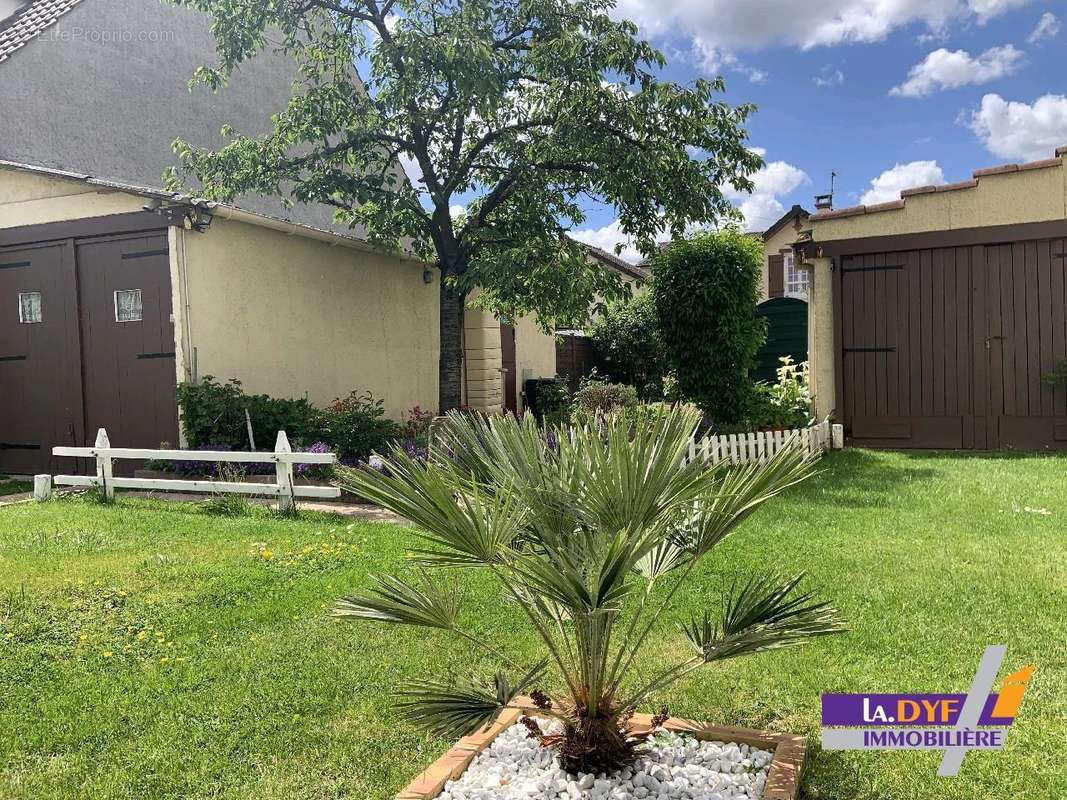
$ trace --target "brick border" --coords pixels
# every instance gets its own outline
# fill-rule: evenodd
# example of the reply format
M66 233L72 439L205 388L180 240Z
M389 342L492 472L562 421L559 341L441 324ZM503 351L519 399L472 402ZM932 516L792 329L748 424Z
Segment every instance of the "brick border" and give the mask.
M805 737L767 731L715 725L686 719L672 717L667 720L663 727L671 731L688 734L705 741L719 741L745 744L774 752L761 800L796 800L805 763L807 744ZM460 777L476 756L490 744L502 732L517 722L527 708L534 716L537 710L526 697L516 701L520 708L504 710L491 726L475 734L461 738L452 748L423 772L402 791L395 796L395 800L431 800L439 795L448 781ZM630 721L630 728L636 732L650 730L652 716L647 714L635 714Z

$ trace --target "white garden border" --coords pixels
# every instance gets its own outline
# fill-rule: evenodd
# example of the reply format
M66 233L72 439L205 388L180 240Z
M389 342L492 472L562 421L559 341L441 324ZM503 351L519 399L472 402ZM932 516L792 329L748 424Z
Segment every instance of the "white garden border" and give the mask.
M50 497L52 484L75 487L98 488L106 500L113 500L115 488L200 493L227 493L278 497L280 511L294 510L296 498L339 498L341 491L338 487L296 485L294 481L294 464L337 464L337 456L333 453L293 452L285 432L278 431L274 452L174 450L111 447L106 429L100 428L93 447L56 446L52 452L55 456L96 459L96 476L68 475L35 475L34 498L42 502ZM225 481L113 477L113 463L116 459L204 461L215 463L275 463L277 481L273 484Z

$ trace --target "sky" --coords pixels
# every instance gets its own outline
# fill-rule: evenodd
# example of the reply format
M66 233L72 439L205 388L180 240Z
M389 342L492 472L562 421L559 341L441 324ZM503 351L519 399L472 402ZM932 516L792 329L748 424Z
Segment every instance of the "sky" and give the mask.
M1051 158L1056 147L1067 145L1067 0L670 0L619 0L615 15L631 19L669 59L663 77L682 83L720 74L726 78L728 103L753 102L759 109L749 122L750 145L763 155L767 165L753 177L757 188L751 196L730 195L750 231L767 229L794 203L812 210L814 195L830 192L831 172L836 172L835 208L897 199L904 187L968 180L975 168ZM572 235L585 242L611 251L621 243L623 258L640 259L623 237L611 207L590 207L587 223Z

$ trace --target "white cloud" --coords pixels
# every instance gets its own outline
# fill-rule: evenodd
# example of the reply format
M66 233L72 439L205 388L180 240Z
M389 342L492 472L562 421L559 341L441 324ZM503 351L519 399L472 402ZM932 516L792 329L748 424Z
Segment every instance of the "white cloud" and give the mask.
M725 195L733 201L743 216L746 230L763 230L769 227L783 215L786 209L780 198L790 194L801 186L810 182L809 176L802 169L783 161L776 161L768 163L751 177L755 189L750 193L739 193L729 187L724 188Z
M727 186L723 189L724 193L735 205L744 217L746 230L764 230L780 218L786 210L780 199L811 180L802 169L783 161L775 161L767 164L751 176L754 186L753 193L740 193ZM642 259L633 242L622 231L619 221L616 220L600 228L574 230L570 234L574 239L613 253L617 244L622 244L621 257L635 263ZM751 148L757 152L763 154L762 148Z
M716 57L742 50L755 50L776 44L791 45L806 49L850 42L869 42L883 40L896 29L910 25L922 25L932 32L941 32L952 21L977 21L981 23L1031 0L822 0L816 3L803 0L619 0L614 14L639 23L645 35L666 38L685 30L706 63L717 63Z
M571 237L581 242L601 249L614 254L616 245L623 244L623 248L619 254L620 257L635 264L643 259L641 255L630 238L625 235L618 220L600 228L577 230L570 233Z
M997 94L988 94L983 97L980 107L971 113L970 119L964 121L994 155L1010 160L1029 161L1050 158L1057 147L1067 145L1067 96L1050 94L1040 97L1031 104L1015 101L1007 101Z
M1028 41L1032 44L1049 39L1054 38L1061 32L1061 24L1059 19L1051 12L1045 12L1039 20L1036 26L1029 36Z
M936 91L956 88L968 85L980 85L1012 74L1021 67L1025 53L1010 45L991 48L974 58L965 50L952 51L942 48L931 52L923 61L911 68L907 80L902 84L891 89L890 95L906 97L924 97Z
M821 69L819 74L813 77L813 82L820 87L830 87L842 85L845 80L844 73L840 70L828 65Z
M904 164L897 164L872 180L870 189L860 197L860 203L866 205L876 204L900 199L900 192L904 189L945 183L943 171L936 161L917 161Z

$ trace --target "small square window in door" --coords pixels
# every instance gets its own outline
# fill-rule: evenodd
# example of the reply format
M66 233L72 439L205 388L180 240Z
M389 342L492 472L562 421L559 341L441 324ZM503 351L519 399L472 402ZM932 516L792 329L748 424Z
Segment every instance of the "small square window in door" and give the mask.
M128 289L115 291L115 317L117 323L142 321L142 298L140 289Z
M19 321L23 324L42 323L42 296L40 292L28 292L18 294L19 302Z

